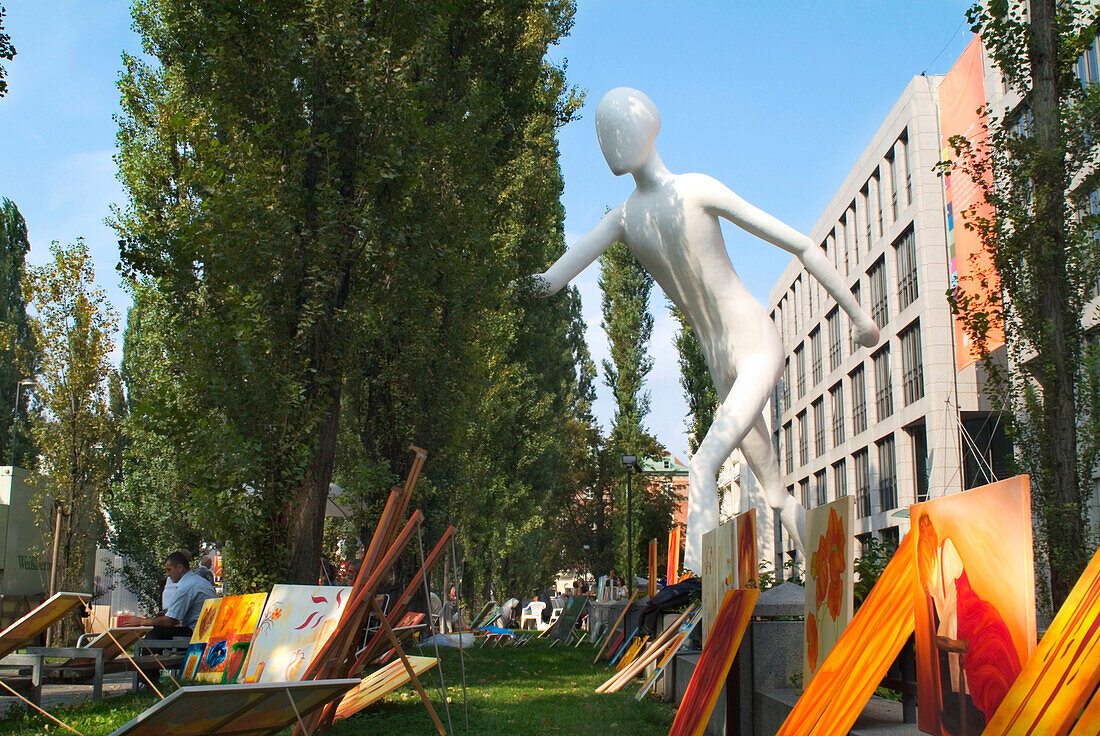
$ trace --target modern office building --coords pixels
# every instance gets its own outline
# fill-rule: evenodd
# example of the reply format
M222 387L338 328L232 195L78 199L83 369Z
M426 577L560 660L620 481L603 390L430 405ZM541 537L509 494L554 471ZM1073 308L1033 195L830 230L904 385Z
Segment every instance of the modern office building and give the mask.
M853 343L848 316L798 261L793 259L771 291L768 309L782 336L787 353L784 373L771 402L773 440L788 489L809 509L849 494L855 496L857 535L875 534L896 543L909 528L908 507L911 503L973 487L1005 475L1011 451L996 410L983 390L985 377L981 364L961 359L946 294L952 276L949 249L950 222L944 183L934 169L941 157L940 90L944 77L917 76L911 80L810 233L881 330L880 343L868 349ZM791 547L777 530L775 550Z

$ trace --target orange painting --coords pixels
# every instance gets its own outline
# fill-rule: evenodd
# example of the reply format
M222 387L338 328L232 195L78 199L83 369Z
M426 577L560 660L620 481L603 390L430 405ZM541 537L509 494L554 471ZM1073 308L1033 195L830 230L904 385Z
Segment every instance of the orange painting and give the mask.
M1064 736L1081 714L1080 720L1072 732L1073 736L1095 736L1100 730L1100 704L1095 696L1083 714L1082 709L1100 683L1100 553L1096 553L1067 598L1036 649L1005 696L985 731L988 736L1006 736L1010 734L1041 734L1045 736Z
M759 575L757 545L756 509L754 508L735 516L737 547L737 585L741 588L757 587Z
M712 629L710 639L705 645L684 695L668 736L699 736L703 734L745 632L760 591L753 589L734 589L726 592Z
M211 628L205 651L198 669L197 680L207 682L220 682L224 680L227 662L231 659L232 647L239 642L247 645L256 626L266 598L266 592L246 595L223 597ZM234 658L235 670L239 670L247 650L247 646L239 647Z
M194 679L198 674L217 615L222 603L223 598L212 598L205 601L188 647L186 651L185 661L182 672L182 676L187 679Z
M847 496L807 511L806 528L807 547L810 558L806 570L805 603L805 636L803 682L808 684L851 620L853 608L854 573L853 568L854 538L852 532L854 513L854 497Z
M674 584L679 578L679 565L681 549L681 529L679 525L674 525L669 534L667 561L666 582L670 585Z
M918 726L927 733L948 736L975 736L981 734L1030 655L1036 638L1034 579L1030 499L1027 475L911 506L918 583L914 603L918 688Z
M843 736L848 733L913 630L912 591L914 577L912 536L908 534L832 651L822 664L778 732L776 736Z

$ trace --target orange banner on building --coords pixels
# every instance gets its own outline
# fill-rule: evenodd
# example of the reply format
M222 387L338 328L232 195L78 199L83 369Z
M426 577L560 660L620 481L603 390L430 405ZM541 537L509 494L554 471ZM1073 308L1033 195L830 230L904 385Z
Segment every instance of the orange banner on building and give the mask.
M980 296L1000 290L999 279L993 268L992 259L981 243L978 233L965 227L966 218L976 214L987 216L992 214L980 187L956 165L956 158L949 142L951 137L961 135L977 147L983 145L988 137L982 112L986 105L981 41L976 35L938 87L942 158L952 163L950 171L943 179L946 205L946 222L950 285L964 294ZM974 362L979 356L960 320L955 319L956 370L961 370ZM989 351L997 350L1005 342L1000 322L995 322L988 328L987 343Z

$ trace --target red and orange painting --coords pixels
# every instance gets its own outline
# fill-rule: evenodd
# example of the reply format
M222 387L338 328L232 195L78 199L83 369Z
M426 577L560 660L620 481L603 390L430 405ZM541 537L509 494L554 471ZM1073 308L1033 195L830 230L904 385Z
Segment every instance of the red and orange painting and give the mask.
M911 521L915 544L917 580L914 601L918 687L918 725L923 732L943 736L976 736L982 733L1032 652L1036 638L1034 572L1029 485L1027 475L911 506Z
M736 526L737 566L737 586L743 588L758 587L759 576L757 546L756 508L752 508L736 516L734 520Z
M854 497L847 496L809 510L806 519L806 539L809 561L806 567L805 606L805 636L803 682L808 685L851 620L853 609L853 542Z

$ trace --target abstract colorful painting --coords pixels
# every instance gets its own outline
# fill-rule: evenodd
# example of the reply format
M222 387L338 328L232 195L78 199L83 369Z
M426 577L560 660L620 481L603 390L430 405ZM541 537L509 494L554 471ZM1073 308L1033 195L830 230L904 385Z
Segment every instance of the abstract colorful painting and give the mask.
M236 643L243 644L243 654L247 653L248 645L263 609L266 593L256 593L247 595L223 597L211 629L196 677L199 681L213 683L225 680L226 665L230 659L231 650ZM237 658L243 660L241 647L238 647ZM235 663L238 673L241 664Z
M186 651L182 676L186 679L194 679L197 675L203 660L209 638L223 599L219 598L212 598L205 601L188 647Z
M401 660L397 659L363 679L358 685L344 696L337 707L335 719L343 719L361 711L412 680ZM407 656L409 662L418 678L438 663L435 657Z
M681 528L678 524L673 526L669 534L667 557L666 582L670 585L679 579L679 575L681 550Z
M846 496L824 505L808 510L806 518L806 541L809 558L805 575L805 633L803 683L809 683L851 620L853 609L854 574L853 569L854 538L853 533L854 497Z
M914 601L918 687L918 725L923 732L947 736L975 736L982 733L1033 650L1036 637L1034 575L1030 497L1026 475L911 506L918 583Z
M1096 553L1058 612L1039 644L1008 691L985 730L987 736L1007 736L1011 734L1042 734L1046 736L1063 736L1073 726L1072 736L1094 736L1100 732L1100 695L1093 694L1100 682L1100 553ZM1085 707L1091 695L1092 701Z
M269 594L253 636L241 680L246 683L255 682L263 683L297 681L304 675L315 651L332 633L349 598L351 587L284 585L276 585Z
M231 734L235 736L256 736L278 732L339 697L360 683L357 678L269 684L212 685L183 687L177 690L110 734L110 736L206 736L210 734Z
M775 736L845 736L853 725L914 629L913 608L913 589L915 578L912 534L905 537L900 546L831 652L821 665Z
M758 565L756 509L754 508L735 516L734 521L736 529L737 551L737 587L742 588L757 587L759 580L759 569Z
M758 589L735 589L727 591L713 626L710 640L704 645L702 653L690 680L668 736L699 736L703 734L745 632L759 594Z
M66 615L89 600L91 595L66 592L58 592L14 622L0 633L0 659L25 645L27 641L37 636Z

